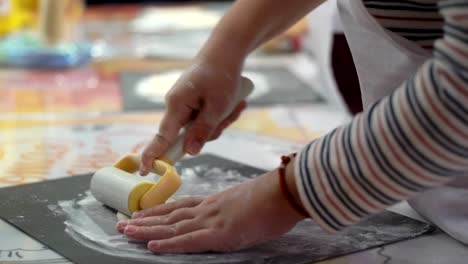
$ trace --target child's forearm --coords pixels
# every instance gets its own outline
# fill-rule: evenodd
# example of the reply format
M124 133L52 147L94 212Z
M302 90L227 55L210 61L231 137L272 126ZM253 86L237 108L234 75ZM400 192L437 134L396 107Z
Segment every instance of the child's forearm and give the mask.
M213 32L211 36L202 49L197 57L204 59L219 61L223 66L230 67L241 67L246 56L253 50L264 42L285 30L320 4L326 0L292 0L288 1L278 0L237 0L228 12L224 16Z

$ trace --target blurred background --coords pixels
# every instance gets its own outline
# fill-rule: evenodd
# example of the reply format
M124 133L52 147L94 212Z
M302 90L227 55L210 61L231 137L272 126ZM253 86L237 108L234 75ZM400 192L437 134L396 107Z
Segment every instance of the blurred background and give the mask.
M142 78L157 71L171 71L149 81L156 88L148 90L142 88L137 91L153 98L148 101L162 103L156 96L161 96L201 47L223 14L233 2L229 1L167 1L41 0L1 0L0 5L0 64L3 68L0 80L3 89L18 85L13 82L19 82L32 74L33 79L37 79L36 85L57 85L48 83L41 79L57 74L64 79L72 78L90 70L96 74L97 80L90 77L72 85L83 85L91 83L98 85L117 75L125 86L138 86ZM283 69L286 62L304 50L304 44L308 29L307 20L303 19L287 31L264 45L252 54L251 77L257 80L259 86L254 101L263 104L289 102L318 101L318 96L309 87L314 85L309 81L317 75L313 65L305 66L305 73L303 77L292 74L290 69ZM138 105L129 105L124 103L122 107L106 105L96 111L117 111L127 107L138 111L140 107L151 108L148 104ZM285 85L294 86L297 93L286 96L278 88L273 95L270 91ZM7 97L2 95L3 111L32 111L24 109L15 101L17 105L5 108ZM120 87L128 93L129 87ZM43 105L47 107L60 108L53 105ZM35 73L40 73L40 78L36 78ZM85 107L76 111L87 111ZM164 85L154 84L162 81ZM68 87L61 87L62 91Z
M128 151L139 151L157 130L157 125L164 111L164 96L194 57L224 13L232 5L233 1L138 1L72 0L0 0L0 186L24 183L93 171L107 165ZM255 90L248 99L250 106L244 117L233 125L230 131L241 133L237 138L245 141L262 142L260 137L266 137L267 150L274 150L280 138L298 147L344 122L354 113L360 111L360 98L359 89L352 90L353 74L344 74L345 78L336 78L337 72L354 73L346 68L352 60L334 14L334 2L330 1L252 53L247 60L243 74L252 79L255 84ZM131 132L125 140L114 142L100 134L114 133L116 125ZM275 150L270 153L272 157L254 158L261 165L276 165L276 159L283 151ZM226 154L223 148L213 147L213 151L218 151L228 156L254 155L230 148ZM346 89L340 89L340 82L345 84ZM342 97L339 90L350 95ZM141 127L145 132L136 132Z
M164 96L194 57L224 13L232 5L233 1L138 1L72 0L0 0L0 187L89 172L108 165L120 156L130 151L139 152L157 130L157 126L164 112ZM297 148L349 119L353 113L360 111L360 96L358 87L353 91L353 71L346 68L353 63L334 14L336 5L330 1L252 53L247 60L243 74L252 79L255 84L255 90L248 99L250 108L229 131L240 134L236 137L247 142L264 142L268 154L263 157L234 148L214 147L210 150L241 159L251 155L258 165L276 166L277 157L285 151L275 150L278 140L284 140ZM128 131L124 140L109 140L107 133L117 133L116 128ZM337 83L345 83L343 90ZM341 96L340 91L352 96Z
M104 105L96 110L100 112L117 111L129 108L133 110L154 110L148 102L140 104L126 102L135 92L161 107L162 101L160 97L170 88L170 84L196 54L232 1L197 1L175 0L170 1L76 0L0 0L0 65L3 69L0 80L2 87L11 87L32 74L34 80L37 72L43 78L57 75L64 79L72 78L84 72L96 74L93 78L83 79L73 85L104 84L113 78L118 78L124 105L116 106ZM344 37L339 29L339 22L334 13L335 1L329 1L319 9L261 47L250 56L246 67L247 75L255 80L258 88L251 101L264 105L283 103L301 103L325 101L352 114L360 111L360 95L350 54ZM1 111L20 112L24 110L20 103L24 99L19 97L14 106L10 104L5 108L7 96L3 96ZM36 85L55 86L40 78ZM42 107L61 109L52 103ZM147 78L155 73L159 71L159 78ZM140 88L150 84L154 87L150 89ZM80 112L88 109L79 107L75 110ZM347 96L339 96L338 89ZM356 86L351 88L339 89L345 86ZM52 98L55 103L61 104Z

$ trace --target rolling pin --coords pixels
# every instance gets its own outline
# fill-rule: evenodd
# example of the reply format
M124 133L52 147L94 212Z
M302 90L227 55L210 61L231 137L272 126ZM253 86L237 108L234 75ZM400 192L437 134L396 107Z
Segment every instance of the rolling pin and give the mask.
M165 155L153 162L152 172L160 176L159 180L155 182L146 180L145 178L135 174L139 170L141 159L140 155L136 154L129 154L118 161L112 166L106 167L96 171L92 177L90 185L91 192L98 201L126 215L130 216L134 212L165 203L178 189L181 184L181 180L173 165L182 158L185 154L183 149L185 136L185 130L183 128L176 141L168 150ZM241 77L238 91L223 117L223 119L227 118L237 105L251 93L253 89L253 83L245 77Z

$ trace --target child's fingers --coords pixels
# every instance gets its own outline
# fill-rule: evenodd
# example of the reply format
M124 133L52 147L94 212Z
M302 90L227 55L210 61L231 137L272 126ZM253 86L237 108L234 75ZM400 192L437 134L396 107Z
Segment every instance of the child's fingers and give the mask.
M146 226L165 225L171 224L187 219L191 219L195 217L195 214L191 208L181 208L173 211L169 214L161 216L156 216L134 219L132 219L128 221L128 225L142 226Z
M209 251L216 250L215 245L223 242L216 240L214 235L214 231L207 229L203 229L166 239L158 240L153 240L148 243L148 249L155 253L197 253Z
M225 129L238 119L244 110L246 109L247 105L246 101L245 100L240 103L239 104L235 109L218 127L212 135L210 139L210 140L214 140L218 138L222 133Z
M184 98L180 96L173 95L172 97L168 97L167 102L167 109L160 124L159 131L154 137L150 143L145 149L142 154L140 173L143 177L151 171L154 160L162 156L173 143L175 142L181 128L189 121L194 109L186 102L179 98Z
M132 215L133 220L134 219L138 218L142 218L150 216L159 216L166 215L177 209L182 208L189 208L194 207L201 203L205 197L201 196L192 196L194 197L190 197L173 202L160 205L150 208L136 212Z
M203 224L199 221L192 219L185 220L172 224L168 225L148 226L139 226L129 225L124 229L124 234L131 238L143 240L156 240L167 239L185 234L199 230L203 228Z

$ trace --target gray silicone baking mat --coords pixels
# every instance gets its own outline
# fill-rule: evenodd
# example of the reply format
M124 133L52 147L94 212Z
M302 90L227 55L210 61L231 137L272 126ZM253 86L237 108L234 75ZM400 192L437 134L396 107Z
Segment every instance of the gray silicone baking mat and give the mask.
M110 236L120 235L114 230L114 225L117 220L114 212L98 203L81 203L87 199L93 199L88 192L91 175L83 175L31 184L0 189L0 217L75 263L219 263L310 263L416 237L434 230L433 226L390 212L386 211L371 217L359 224L348 228L337 234L331 235L326 233L311 221L303 221L287 234L273 241L242 251L225 254L208 253L204 254L169 255L154 255L148 252L142 253L146 260L137 260L132 257L119 257L128 245L132 243L121 237L118 251L97 250L82 244L69 232L65 231L65 222L70 220L68 215L54 211L67 200L70 210L86 215L95 227L101 228ZM202 155L195 158L184 160L176 167L183 178L183 186L177 195L211 193L263 173L263 171L246 165L211 155ZM141 250L145 250L143 243L135 243Z

